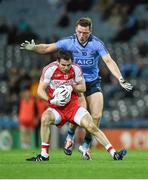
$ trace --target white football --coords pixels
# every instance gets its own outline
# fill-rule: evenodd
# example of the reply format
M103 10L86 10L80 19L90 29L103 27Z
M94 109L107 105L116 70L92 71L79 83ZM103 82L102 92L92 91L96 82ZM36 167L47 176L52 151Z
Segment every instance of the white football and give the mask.
M56 96L58 98L56 99L63 100L67 103L66 104L70 101L71 97L71 93L66 87L66 85L63 85L61 86L56 89L55 90L53 94L53 96Z

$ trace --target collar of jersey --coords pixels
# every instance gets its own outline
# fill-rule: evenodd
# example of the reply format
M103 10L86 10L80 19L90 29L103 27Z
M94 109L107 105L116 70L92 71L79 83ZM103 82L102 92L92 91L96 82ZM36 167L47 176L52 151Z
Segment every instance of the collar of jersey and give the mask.
M91 39L92 39L91 34L88 39L84 44L80 43L78 39L76 33L75 36L78 42L82 47L86 47L86 46Z

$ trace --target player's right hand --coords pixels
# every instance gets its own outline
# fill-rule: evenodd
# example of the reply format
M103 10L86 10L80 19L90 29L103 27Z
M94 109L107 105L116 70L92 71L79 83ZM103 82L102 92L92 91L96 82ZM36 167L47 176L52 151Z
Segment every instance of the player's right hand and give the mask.
M20 49L30 50L30 51L34 49L35 47L35 43L33 39L32 38L31 42L30 42L26 40L25 41L25 42L21 44Z
M60 98L57 98L56 94L50 101L50 103L58 106L64 106L68 103L66 102L64 97L59 99Z

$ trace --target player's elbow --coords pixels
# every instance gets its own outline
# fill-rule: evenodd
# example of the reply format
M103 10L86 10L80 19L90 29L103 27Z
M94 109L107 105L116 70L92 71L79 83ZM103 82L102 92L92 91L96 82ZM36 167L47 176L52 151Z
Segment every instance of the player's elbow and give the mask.
M84 93L86 90L86 86L81 87L78 91L80 93Z
M86 86L84 86L82 90L83 90L84 93L86 90Z

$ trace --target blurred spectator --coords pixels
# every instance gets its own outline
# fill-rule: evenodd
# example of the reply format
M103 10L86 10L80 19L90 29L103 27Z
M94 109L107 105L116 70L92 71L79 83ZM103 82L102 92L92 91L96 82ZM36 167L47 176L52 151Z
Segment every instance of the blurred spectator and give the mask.
M29 23L24 19L20 19L16 26L17 26L17 28L19 32L23 32L27 31L30 27Z
M7 42L9 44L16 44L17 43L17 39L18 29L17 28L14 24L10 26L9 29L8 37Z
M35 98L31 96L30 92L31 91L27 88L23 90L21 94L19 108L18 114L18 118L20 126L20 131L21 143L21 147L24 149L30 148L31 146L31 142L33 130L35 128L36 122L36 111L35 102Z
M148 55L148 43L144 42L145 41L140 41L138 45L139 53L142 57L144 57Z
M47 0L48 6L49 4L49 9L57 9L60 5L61 1L60 3L61 0Z
M57 21L57 26L64 28L68 26L69 26L70 22L70 19L68 13L65 11L61 16L58 22Z
M66 6L67 11L70 12L84 11L88 11L92 8L93 2L94 4L93 0L69 0Z
M18 31L16 37L16 44L20 44L21 42L26 40L26 39L31 41L33 39L37 41L38 39L39 41L39 36L33 31L31 27L27 27L29 28L24 31Z
M134 16L129 16L126 14L123 18L122 22L117 33L112 39L111 41L116 42L123 42L128 41L137 33L139 29L138 22L137 18Z
M9 33L9 26L5 17L0 17L0 33L3 33L1 34L5 33Z
M40 76L40 72L41 74L40 69L39 67L33 67L31 73L30 71L31 83L30 88L31 94L32 96L37 97L37 90L39 82Z
M16 83L18 86L18 92L16 93L18 93L25 89L30 87L32 83L32 80L30 75L26 70L22 68L22 69L19 70L19 76Z

